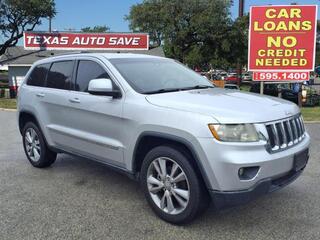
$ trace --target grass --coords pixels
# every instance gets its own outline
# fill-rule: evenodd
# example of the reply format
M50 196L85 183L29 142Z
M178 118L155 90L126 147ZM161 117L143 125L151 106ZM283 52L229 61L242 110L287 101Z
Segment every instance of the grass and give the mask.
M301 110L304 120L305 121L320 121L320 108L319 106L317 107L303 107Z
M305 121L320 121L320 107L318 106L316 107L303 107L301 110L303 117ZM0 98L0 108L15 109L16 109L16 99L8 99Z
M16 109L16 99L10 99L0 98L0 108L12 109Z

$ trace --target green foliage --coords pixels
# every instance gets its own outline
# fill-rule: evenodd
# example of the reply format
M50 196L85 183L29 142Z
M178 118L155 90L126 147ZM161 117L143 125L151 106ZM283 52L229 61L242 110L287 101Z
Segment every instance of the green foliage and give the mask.
M85 27L81 29L82 32L93 33L97 32L98 33L104 33L110 31L110 28L105 25L96 25L98 26L90 27Z
M247 55L246 51L247 47L248 24L249 24L248 16L232 21L229 9L232 2L228 0L144 0L142 3L136 4L131 7L129 15L124 18L129 21L130 30L149 33L152 45L156 46L163 45L166 56L177 59L187 64L191 67L207 67L209 62L215 67L220 67L227 68L235 65L238 60L242 63L246 63Z
M43 18L54 17L56 13L55 8L55 4L53 0L0 0L0 31L4 38L2 43L0 43L0 55L4 54L7 48L16 45L18 41L23 35L23 31L32 31L36 25L41 24L41 19Z
M320 45L318 42L316 49L316 55L315 64L316 68L318 66L320 66Z
M233 24L229 33L230 38L232 45L232 50L230 53L231 59L233 59L240 63L242 65L247 65L248 45L249 21L249 15L246 15L242 17L235 20Z
M16 99L8 99L2 98L0 97L0 108L11 109L16 109L17 105L16 107L17 104ZM1 90L0 88L0 96L3 95L4 94Z
M156 0L149 0L142 3L131 6L130 10L130 14L125 16L125 20L129 21L129 28L135 32L144 32L149 33L151 44L155 46L159 46L161 44L163 31L165 27L167 15L165 11L164 4L162 1Z
M319 66L320 64L320 20L318 20L317 23L317 40L316 51L315 66Z

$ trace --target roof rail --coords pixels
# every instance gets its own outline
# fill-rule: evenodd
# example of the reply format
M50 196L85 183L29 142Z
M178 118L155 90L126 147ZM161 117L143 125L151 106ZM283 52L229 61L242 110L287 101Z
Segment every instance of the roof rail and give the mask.
M88 53L92 53L89 51L84 51L82 50L80 51L66 52L54 54L56 56L66 55L75 54Z

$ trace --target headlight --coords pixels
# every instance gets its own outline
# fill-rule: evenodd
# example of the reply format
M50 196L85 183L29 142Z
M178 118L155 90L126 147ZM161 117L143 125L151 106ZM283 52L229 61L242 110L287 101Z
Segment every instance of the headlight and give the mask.
M261 138L253 124L209 124L209 128L215 138L220 141L231 142L256 142L260 140Z

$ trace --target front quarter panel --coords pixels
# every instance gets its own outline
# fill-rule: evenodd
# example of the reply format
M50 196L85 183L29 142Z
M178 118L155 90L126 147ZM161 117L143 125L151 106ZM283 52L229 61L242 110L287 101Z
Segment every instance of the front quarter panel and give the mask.
M204 178L209 179L209 185L216 185L216 181L210 167L210 163L206 159L205 154L202 149L198 140L198 138L207 138L212 137L211 133L208 127L208 123L216 123L215 119L209 116L160 107L155 106L147 102L143 96L131 96L129 94L124 105L123 115L124 127L123 131L125 131L128 138L125 143L126 148L124 152L124 158L128 170L132 171L135 163L133 163L136 145L140 138L146 134L152 134L171 137L192 147L192 151L196 153L198 162L201 158L200 167L205 170L205 174Z

